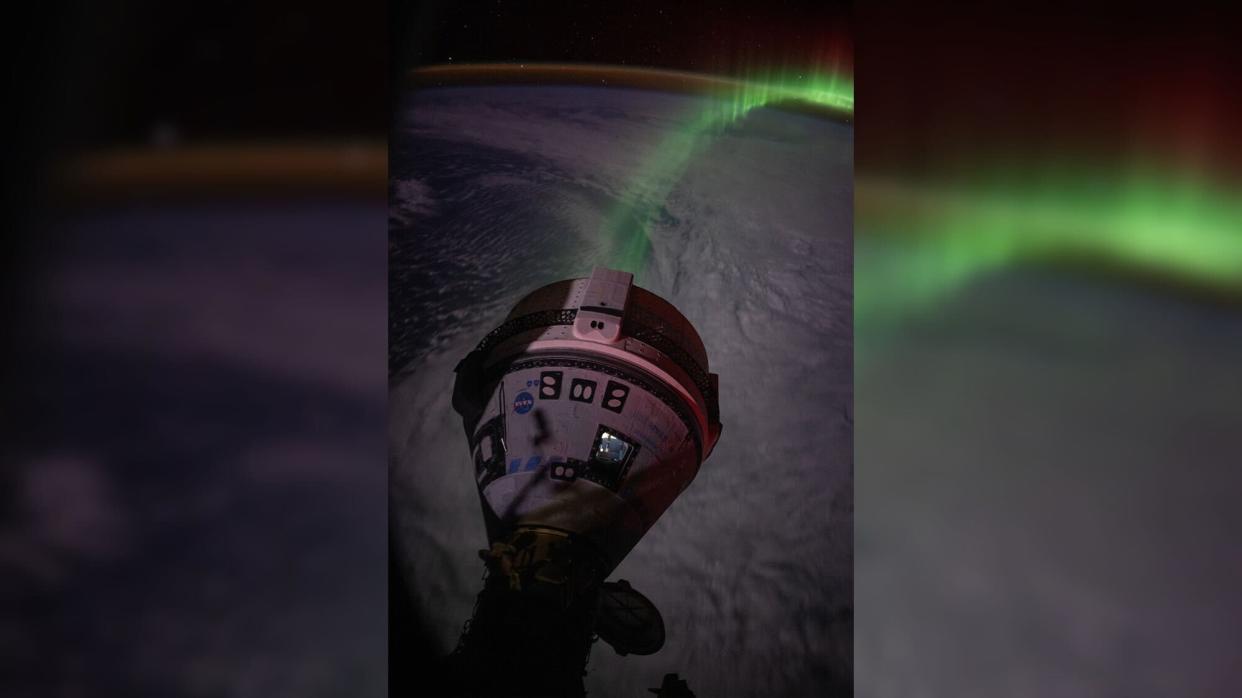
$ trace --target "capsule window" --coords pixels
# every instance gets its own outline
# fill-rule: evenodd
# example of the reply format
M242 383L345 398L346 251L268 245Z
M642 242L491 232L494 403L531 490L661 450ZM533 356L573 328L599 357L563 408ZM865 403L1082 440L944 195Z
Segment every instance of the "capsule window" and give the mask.
M589 380L576 378L571 382L569 400L579 402L591 403L594 398L597 382Z
M596 458L600 461L617 464L624 462L630 451L630 444L617 435L604 430L600 435L596 452Z
M617 492L640 448L636 442L609 426L600 425L596 435L588 461L579 469L578 476L596 483Z
M622 383L610 380L607 384L604 394L602 405L607 410L620 414L623 410L629 391L629 387Z

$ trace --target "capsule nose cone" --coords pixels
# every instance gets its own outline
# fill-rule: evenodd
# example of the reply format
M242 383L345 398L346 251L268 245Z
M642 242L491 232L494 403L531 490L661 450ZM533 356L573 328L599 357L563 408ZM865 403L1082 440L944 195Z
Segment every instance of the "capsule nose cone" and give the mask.
M632 285L631 274L597 268L590 278L561 281L538 289L519 301L504 323L493 331L458 365L453 404L463 418L490 538L495 541L517 527L545 527L583 539L606 560L604 574L618 563L690 483L719 440L718 377L708 372L705 348L687 319L662 298Z

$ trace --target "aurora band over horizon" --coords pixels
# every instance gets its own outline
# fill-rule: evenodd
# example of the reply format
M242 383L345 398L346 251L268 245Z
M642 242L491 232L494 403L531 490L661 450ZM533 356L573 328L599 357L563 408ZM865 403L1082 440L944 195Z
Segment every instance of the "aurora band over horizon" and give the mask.
M1113 169L1077 166L1072 157L1060 157L1055 163L998 171L988 163L979 163L979 175L969 180L924 178L860 179L856 181L855 323L862 332L880 328L931 308L982 275L1021 263L1068 264L1085 272L1134 277L1242 300L1242 190L1217 173L1164 164L1159 157ZM651 245L650 230L692 158L719 132L743 119L755 108L803 103L830 109L852 121L854 103L852 78L784 74L737 82L736 90L708 102L656 143L604 222L604 233L612 243L611 265L638 275L644 268Z
M1126 277L1235 300L1242 299L1242 191L1207 172L1147 165L1130 167L1120 174L1065 166L995 174L962 183L866 179L856 180L856 260L855 319L860 330L880 329L929 309L982 276L1018 264L1062 265L1089 274Z
M848 119L853 117L853 78L837 73L781 71L764 73L748 79L735 81L724 94L706 99L696 111L688 115L681 126L672 130L653 146L638 173L631 178L621 193L618 203L604 220L602 233L611 244L610 266L639 276L645 266L651 245L650 229L695 154L707 146L712 136L741 120L754 109L778 104L801 105L827 110Z

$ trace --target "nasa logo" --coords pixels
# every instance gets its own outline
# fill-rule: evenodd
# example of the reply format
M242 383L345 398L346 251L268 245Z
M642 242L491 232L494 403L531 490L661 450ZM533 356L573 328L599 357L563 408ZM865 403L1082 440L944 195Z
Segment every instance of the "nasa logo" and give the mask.
M516 395L513 405L514 411L518 414L526 414L533 408L534 402L533 396L529 392L522 391Z

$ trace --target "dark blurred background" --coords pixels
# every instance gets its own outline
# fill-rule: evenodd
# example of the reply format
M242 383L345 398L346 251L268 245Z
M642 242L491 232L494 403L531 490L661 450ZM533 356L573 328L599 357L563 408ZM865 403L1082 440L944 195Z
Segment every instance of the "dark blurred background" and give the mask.
M2 41L7 77L3 163L4 289L0 408L0 600L0 692L7 696L146 695L384 695L386 683L385 514L385 139L387 124L386 5L379 4L122 2L33 5L10 13Z
M851 3L801 0L690 2L662 2L655 0L609 3L539 2L430 0L410 3L394 3L390 25L394 65L404 68L451 63L586 63L685 70L724 75L743 74L757 63L805 68L811 63L835 62L847 72L852 65Z
M1231 696L1242 683L1242 614L1238 495L1242 494L1242 212L1239 67L1235 14L1189 4L1008 3L991 8L865 1L857 7L856 294L856 690L860 696Z

